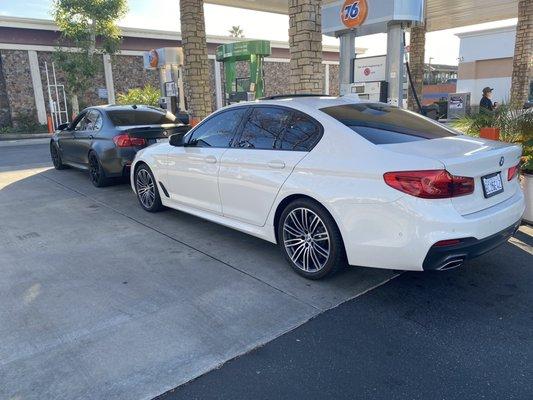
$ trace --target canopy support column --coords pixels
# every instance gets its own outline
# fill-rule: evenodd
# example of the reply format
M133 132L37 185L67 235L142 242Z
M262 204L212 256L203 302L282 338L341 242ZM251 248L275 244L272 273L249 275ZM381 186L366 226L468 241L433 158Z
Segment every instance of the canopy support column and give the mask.
M211 98L209 78L209 67L206 38L204 13L203 6L204 0L180 0L180 15L182 35L182 44L184 52L184 83L189 112L193 123L198 121L204 118L212 112Z
M321 22L322 0L288 0L289 24L290 66L290 84L292 93L304 93L321 94L323 90L322 43Z
M386 76L388 83L388 103L392 105L402 107L403 99L403 87L404 65L403 29L401 23L391 23L388 25L387 44L387 53Z

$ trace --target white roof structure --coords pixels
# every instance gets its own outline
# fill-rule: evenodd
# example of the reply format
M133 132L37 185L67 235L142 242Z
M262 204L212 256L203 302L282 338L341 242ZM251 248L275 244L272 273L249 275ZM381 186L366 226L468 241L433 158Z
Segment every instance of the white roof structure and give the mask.
M518 4L518 0L426 0L427 20L427 27L429 31L433 31L460 27L470 25L501 20L517 17ZM204 0L208 3L236 7L246 9L284 14L288 13L288 0ZM329 3L336 0L324 0L324 3Z
M50 20L8 16L0 16L0 28L2 27L56 31L59 29L54 21ZM131 37L182 41L181 32L164 30L136 28L128 27L121 27L122 36ZM255 40L255 38L235 38L227 36L215 35L207 35L206 39L207 43L218 43L216 44L231 43L243 40ZM272 48L288 49L290 44L286 41L270 40ZM323 45L323 51L334 52L339 52L339 45ZM364 54L368 49L359 47L356 49L358 54Z

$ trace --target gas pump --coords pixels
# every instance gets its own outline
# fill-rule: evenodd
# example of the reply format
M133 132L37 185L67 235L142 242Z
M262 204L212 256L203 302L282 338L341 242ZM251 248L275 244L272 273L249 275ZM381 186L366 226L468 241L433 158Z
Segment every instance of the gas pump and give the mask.
M259 40L254 40L250 41L243 41L221 45L217 47L216 54L216 60L223 63L224 67L225 81L225 105L229 104L257 99L264 96L263 58L271 54L271 46L269 41ZM248 63L249 76L237 76L237 62L244 62Z
M403 81L404 73L404 53L403 34L405 29L415 24L423 22L425 0L412 0L408 1L400 0L339 0L323 5L322 10L322 33L329 36L339 37L340 41L340 61L339 82L341 95L360 92L366 97L377 96L378 91L382 99L383 90L387 91L386 102L396 106L402 106L404 87ZM387 53L385 71L385 77L384 81L367 82L354 86L354 75L352 66L356 58L355 49L355 37L369 35L377 33L387 33Z
M360 99L386 103L388 100L388 83L386 80L386 56L375 56L373 57L366 57L353 60L353 82L349 86L349 93L358 95Z
M182 68L183 64L183 52L181 48L174 47L154 49L144 53L144 69L158 70L160 83L161 97L159 103L160 107L169 111L185 122L189 119L186 110L183 86Z
M350 84L350 94L357 94L361 100L367 100L375 102L387 102L388 83L385 81L378 81L376 82L366 82L356 83Z

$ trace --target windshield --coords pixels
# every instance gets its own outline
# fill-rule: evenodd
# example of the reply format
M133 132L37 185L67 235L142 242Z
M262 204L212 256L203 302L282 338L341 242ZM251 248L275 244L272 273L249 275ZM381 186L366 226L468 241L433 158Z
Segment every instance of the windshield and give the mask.
M401 143L447 137L457 135L453 131L440 124L418 114L395 107L384 104L375 103L361 103L359 104L349 104L322 108L321 111L334 118L338 121L347 126L367 140L375 144L384 144Z
M172 114L163 110L151 109L133 109L117 110L107 111L107 112L114 126L152 125L169 124L176 123L176 117Z

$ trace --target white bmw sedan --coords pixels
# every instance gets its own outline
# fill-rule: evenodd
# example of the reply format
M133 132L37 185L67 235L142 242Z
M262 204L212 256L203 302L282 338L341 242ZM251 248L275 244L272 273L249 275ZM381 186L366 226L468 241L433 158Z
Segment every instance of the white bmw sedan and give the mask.
M524 209L524 198L517 179L521 146L464 136L420 115L381 103L363 102L350 97L301 97L293 96L237 104L218 110L186 134L173 135L168 143L159 143L138 152L131 169L131 182L140 204L146 211L155 212L166 206L210 220L278 244L284 256L295 271L307 278L318 279L332 273L347 263L351 265L407 270L442 270L457 267L505 242L518 228Z

